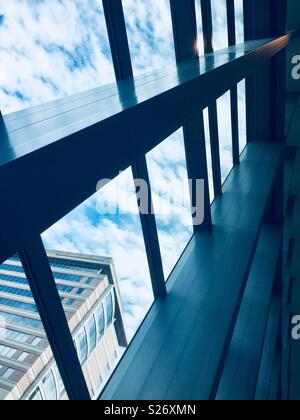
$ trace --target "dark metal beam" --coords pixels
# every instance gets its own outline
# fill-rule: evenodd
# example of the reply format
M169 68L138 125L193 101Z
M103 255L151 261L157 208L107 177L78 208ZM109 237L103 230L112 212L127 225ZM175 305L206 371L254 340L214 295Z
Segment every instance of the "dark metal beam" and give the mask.
M95 193L97 183L100 179L116 177L120 172L133 164L139 156L143 156L183 125L191 116L207 107L210 102L223 94L239 81L258 69L268 60L285 47L294 37L299 36L298 32L283 37L278 40L265 40L230 48L230 54L222 52L200 59L203 63L201 72L197 60L180 63L171 71L163 71L129 83L124 81L112 86L95 90L95 95L87 98L86 94L76 95L76 101L61 102L65 105L60 106L60 101L56 101L47 107L37 107L4 117L8 138L0 141L0 186L1 206L0 233L0 262L5 260L55 223ZM14 219L14 223L6 222Z
M210 138L211 144L212 166L215 196L222 195L222 179L221 174L220 151L218 121L217 104L216 100L212 100L209 105L208 109L209 119ZM203 26L203 30L204 48L205 54L213 53L213 30L212 15L211 0L201 0L202 22Z
M201 10L202 16L203 32L204 46L204 50L206 54L214 52L213 51L213 33L212 14L211 1L209 0L200 0L201 2Z
M196 200L196 182L203 179L205 183L204 204L205 208L204 221L202 225L194 224L194 230L197 231L211 226L211 217L207 162L205 141L205 134L203 116L203 112L196 112L185 124L183 129L188 176L192 183L191 198L191 202L192 208L195 208ZM170 0L175 50L177 62L198 58L198 50L197 45L198 41L195 2L194 0Z
M152 197L146 158L143 154L132 166L132 170L134 179L142 179L147 183L149 195L149 210L148 214L140 213L140 217L149 268L152 284L153 293L155 298L166 296L166 288L159 242L155 217L152 211ZM122 0L103 0L103 4L106 22L112 55L116 79L118 81L133 78L133 73L125 21L122 3ZM131 95L133 103L135 100L135 95ZM128 100L125 95L123 98L124 101ZM121 89L120 94L124 94Z
M239 127L238 104L238 90L237 85L232 88L230 92L231 106L231 115L232 137L232 142L233 162L234 166L240 162L239 132ZM234 0L226 0L227 12L228 38L228 45L232 46L236 44L236 38L235 15L235 7Z
M115 73L117 81L133 77L132 62L131 64L130 52L126 30L126 26L122 4L122 0L102 0L107 29L111 50Z
M37 307L53 354L62 378L65 388L70 400L91 400L90 396L79 361L63 308L44 247L41 238L37 237L29 243L19 253L27 279Z
M197 43L198 45L198 40L197 25L195 7L195 0L170 0L171 15L172 19L175 50L176 58L177 62L185 61L199 57Z
M148 186L148 214L144 214L140 213L140 217L143 234L151 279L154 298L165 297L167 293L162 261L156 222L153 210L153 206L151 190L151 185L147 165L146 157L144 156L133 164L132 169L134 180L141 179L145 181Z

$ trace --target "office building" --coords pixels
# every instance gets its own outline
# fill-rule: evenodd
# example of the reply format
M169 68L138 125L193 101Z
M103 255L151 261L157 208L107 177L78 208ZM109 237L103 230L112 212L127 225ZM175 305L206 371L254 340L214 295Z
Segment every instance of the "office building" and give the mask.
M59 294L72 335L82 369L92 398L97 398L114 368L126 343L126 337L123 325L123 311L118 284L112 260L108 258L100 258L69 253L50 251L48 256ZM67 398L66 392L56 365L19 257L15 256L0 265L0 399L9 400L58 400Z

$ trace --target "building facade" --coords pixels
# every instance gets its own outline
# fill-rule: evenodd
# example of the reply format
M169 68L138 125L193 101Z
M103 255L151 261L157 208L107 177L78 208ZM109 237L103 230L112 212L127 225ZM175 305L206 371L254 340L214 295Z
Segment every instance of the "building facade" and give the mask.
M97 258L91 256L49 251L48 256L50 264L60 296L91 397L95 399L99 396L127 343L123 322L123 310L116 276L112 260L108 258ZM54 359L21 263L17 255L0 265L0 400L56 400L67 399L67 395Z

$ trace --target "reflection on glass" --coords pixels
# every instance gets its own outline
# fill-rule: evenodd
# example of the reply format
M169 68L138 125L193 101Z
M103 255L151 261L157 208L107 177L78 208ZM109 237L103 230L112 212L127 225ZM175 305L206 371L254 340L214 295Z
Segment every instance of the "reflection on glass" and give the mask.
M133 69L135 75L142 73L149 72L155 69L162 69L166 66L170 66L172 62L175 63L175 57L171 18L169 0L123 0L123 4L129 43Z
M87 90L114 81L114 74L101 0L74 0L28 1L10 0L1 2L0 36L2 48L0 49L1 77L0 95L1 111L7 113L26 108L30 106L45 103L51 100Z
M147 156L148 165L154 205L154 210L156 217L165 277L167 279L188 243L193 233L188 179L182 129L180 129L170 137L150 152Z

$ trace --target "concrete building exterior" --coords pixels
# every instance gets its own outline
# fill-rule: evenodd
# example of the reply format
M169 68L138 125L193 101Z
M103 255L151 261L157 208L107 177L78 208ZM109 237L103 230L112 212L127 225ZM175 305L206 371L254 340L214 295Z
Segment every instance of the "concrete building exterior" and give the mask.
M49 251L47 254L72 335L92 400L98 398L127 343L123 322L123 312L119 289L112 259L61 252ZM56 400L67 399L67 395L54 359L21 263L17 255L0 265L0 400Z

